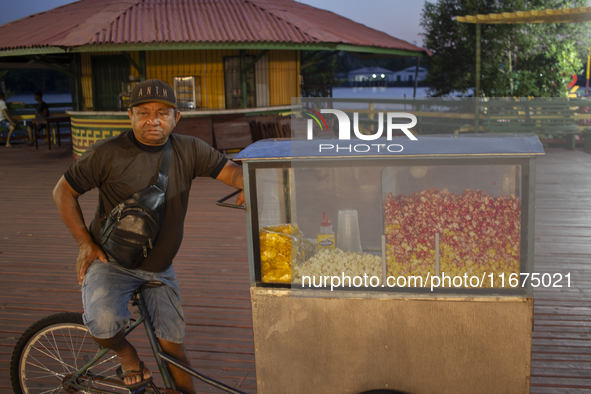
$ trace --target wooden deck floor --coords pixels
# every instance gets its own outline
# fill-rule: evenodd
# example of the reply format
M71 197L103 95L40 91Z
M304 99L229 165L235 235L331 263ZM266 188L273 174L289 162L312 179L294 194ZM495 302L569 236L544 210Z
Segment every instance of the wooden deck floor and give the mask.
M547 155L538 160L535 263L537 272L571 274L571 287L536 290L531 393L590 393L591 387L591 154L557 148L547 150ZM56 312L82 309L79 288L75 276L76 246L59 217L50 196L53 186L72 161L69 147L55 148L48 152L44 146L37 150L27 147L12 149L0 148L0 393L12 393L8 376L9 359L16 340L30 324L42 317ZM200 179L194 185L185 230L185 239L175 263L182 289L187 325L187 346L194 366L228 384L240 387L246 392L256 393L256 385L247 264L245 218L241 212L217 207L212 202L232 190L210 179ZM96 203L96 193L92 192L80 199L85 216L90 218ZM149 346L140 334L134 342L146 359ZM199 392L216 392L207 386L199 385Z
M49 152L45 145L38 149L23 147L9 150L1 146L0 154L0 393L11 393L8 371L11 352L16 340L29 325L43 316L62 311L82 311L81 297L75 274L76 245L57 213L51 197L53 186L72 161L70 148L53 148ZM214 201L230 193L232 189L207 177L194 183L185 229L185 238L175 262L176 271L180 281L187 324L186 343L193 366L204 373L250 393L256 393L256 385L246 243L245 215L240 211L216 207ZM91 218L96 206L97 192L91 192L79 199L86 218ZM134 343L145 360L150 360L147 340L144 334L136 336ZM209 386L199 385L200 392L219 392ZM152 371L156 370L155 364L148 364Z
M539 288L534 294L534 337L532 345L532 370L531 393L591 393L591 155L578 150L548 149L546 155L538 160L536 197L535 262L535 272L571 274L571 287L553 288Z

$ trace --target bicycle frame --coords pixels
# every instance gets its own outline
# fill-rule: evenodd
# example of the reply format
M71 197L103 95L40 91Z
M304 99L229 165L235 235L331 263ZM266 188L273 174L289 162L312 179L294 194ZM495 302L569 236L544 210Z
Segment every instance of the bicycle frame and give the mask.
M126 329L125 336L126 336L143 323L152 350L165 387L169 389L175 389L167 367L165 363L172 365L200 380L221 390L234 394L247 394L210 378L198 372L163 352L159 344L152 325L148 311L140 291L134 293L133 304L138 306L140 313L140 318L134 322ZM120 394L110 391L83 386L77 381L82 376L107 353L110 349L104 348L74 374L71 378L64 382L64 386L76 389L94 392L102 394ZM92 380L92 376L86 379Z

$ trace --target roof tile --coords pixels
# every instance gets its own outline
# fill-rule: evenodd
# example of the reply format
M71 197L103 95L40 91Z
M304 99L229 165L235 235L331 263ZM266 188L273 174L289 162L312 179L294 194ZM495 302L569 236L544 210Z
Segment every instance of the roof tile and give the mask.
M0 50L49 46L62 46L69 47L93 44L105 44L185 42L223 43L230 42L268 42L305 44L310 43L336 43L426 52L426 50L330 12L289 0L83 0L45 12L37 14L0 26Z

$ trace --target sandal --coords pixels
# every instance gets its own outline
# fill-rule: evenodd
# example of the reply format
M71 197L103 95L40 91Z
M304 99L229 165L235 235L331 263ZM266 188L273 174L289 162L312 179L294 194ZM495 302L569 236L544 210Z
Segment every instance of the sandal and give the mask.
M117 367L116 373L117 377L124 382L124 378L130 374L137 374L141 375L142 379L140 382L134 384L128 385L123 386L132 393L134 393L141 390L148 386L152 381L152 375L148 378L144 378L144 362L140 360L139 371L128 371L123 374L121 366Z

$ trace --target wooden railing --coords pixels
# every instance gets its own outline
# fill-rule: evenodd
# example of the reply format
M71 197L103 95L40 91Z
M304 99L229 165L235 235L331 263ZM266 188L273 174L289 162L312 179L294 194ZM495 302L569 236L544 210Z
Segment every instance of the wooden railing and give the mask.
M444 134L469 132L473 133L478 123L478 133L535 133L542 139L564 139L568 148L574 149L577 135L587 130L591 130L591 100L581 99L535 99L521 98L481 100L477 102L472 98L454 99L420 98L422 99L331 99L332 106L349 114L352 122L355 111L359 114L359 126L362 133L371 134L378 130L378 113L383 112L406 112L414 114L418 121L412 131L417 134ZM475 104L478 104L478 120L476 118Z

